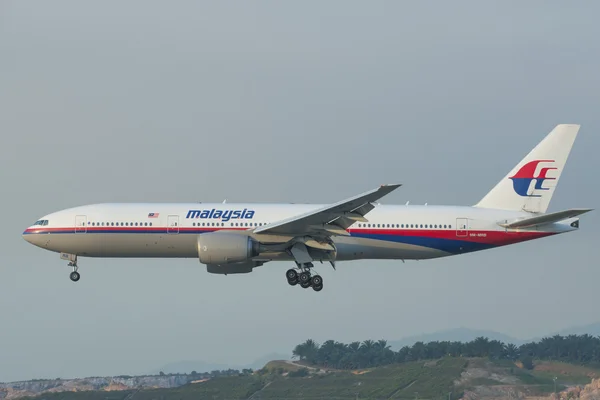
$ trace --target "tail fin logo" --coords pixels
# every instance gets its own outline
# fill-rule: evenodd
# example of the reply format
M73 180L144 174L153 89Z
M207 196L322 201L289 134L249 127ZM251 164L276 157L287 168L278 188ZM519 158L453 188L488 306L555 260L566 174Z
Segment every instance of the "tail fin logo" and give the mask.
M547 190L550 188L545 188L541 185L547 180L554 180L557 178L547 177L548 170L549 171L558 169L555 167L542 167L536 177L535 173L540 163L554 163L554 160L535 160L525 164L510 178L513 182L514 191L519 195L525 197L541 197L541 194L530 194L529 189L532 181L535 180L534 190Z

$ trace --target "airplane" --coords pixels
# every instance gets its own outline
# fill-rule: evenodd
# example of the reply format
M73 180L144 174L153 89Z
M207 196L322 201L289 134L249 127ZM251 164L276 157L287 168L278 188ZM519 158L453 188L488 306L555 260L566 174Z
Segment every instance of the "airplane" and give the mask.
M210 204L194 203L115 203L84 205L52 213L41 218L22 233L26 241L43 249L59 253L72 269L70 280L79 282L78 261L80 257L133 258L195 258L205 265L208 273L229 275L247 273L271 261L293 261L296 265L285 272L288 283L317 291L323 290L323 277L313 273L314 263L328 262L335 270L338 261L369 259L422 260L457 255L494 248L578 230L579 216L593 209L576 208L550 213L546 212L580 127L575 124L559 124L489 192L474 206L395 205L379 204L378 200L398 188L401 184L387 184L332 204L230 204L226 202Z

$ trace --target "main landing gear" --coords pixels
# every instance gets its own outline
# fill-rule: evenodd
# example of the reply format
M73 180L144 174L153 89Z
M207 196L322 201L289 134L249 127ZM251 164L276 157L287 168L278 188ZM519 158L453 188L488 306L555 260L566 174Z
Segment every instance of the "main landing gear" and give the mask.
M298 284L303 288L307 288L312 287L314 291L321 291L323 288L323 278L319 275L312 275L309 269L313 268L313 263L307 263L300 266L301 272L299 273L294 269L290 269L286 272L286 276L287 280L290 285L294 286Z

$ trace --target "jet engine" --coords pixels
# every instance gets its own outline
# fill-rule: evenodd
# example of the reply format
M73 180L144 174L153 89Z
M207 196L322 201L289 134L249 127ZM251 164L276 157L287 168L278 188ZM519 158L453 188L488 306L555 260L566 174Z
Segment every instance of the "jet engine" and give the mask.
M199 234L197 241L197 247L199 259L201 263L209 265L214 265L233 264L247 262L259 255L259 243L248 236L241 234L221 232Z

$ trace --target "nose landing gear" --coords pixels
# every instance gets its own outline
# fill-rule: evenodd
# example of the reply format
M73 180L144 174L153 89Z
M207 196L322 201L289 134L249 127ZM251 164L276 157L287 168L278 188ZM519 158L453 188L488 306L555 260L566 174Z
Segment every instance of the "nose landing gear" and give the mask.
M73 268L73 270L70 274L69 276L72 281L75 282L79 281L80 277L80 274L78 273L77 256L72 254L61 253L61 259L69 260L68 266Z
M70 279L75 282L77 282L80 278L80 274L76 271L74 271L70 273Z

